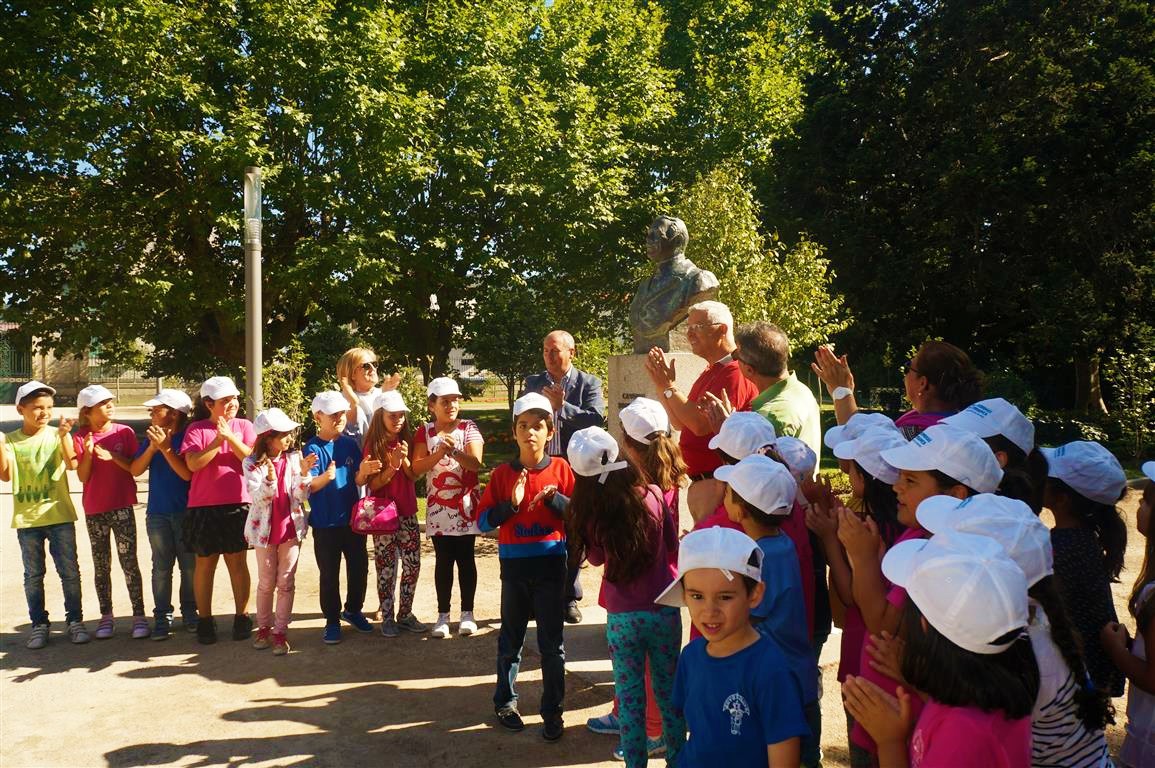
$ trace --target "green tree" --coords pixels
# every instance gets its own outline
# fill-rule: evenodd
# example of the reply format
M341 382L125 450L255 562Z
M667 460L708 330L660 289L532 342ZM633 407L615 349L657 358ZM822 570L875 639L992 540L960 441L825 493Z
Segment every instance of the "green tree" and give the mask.
M556 327L547 305L542 302L532 286L517 278L511 278L508 283L495 285L479 297L475 312L467 324L466 333L469 339L468 349L473 354L476 366L495 375L507 389L508 404L511 409L518 390L524 378L542 367L542 338Z

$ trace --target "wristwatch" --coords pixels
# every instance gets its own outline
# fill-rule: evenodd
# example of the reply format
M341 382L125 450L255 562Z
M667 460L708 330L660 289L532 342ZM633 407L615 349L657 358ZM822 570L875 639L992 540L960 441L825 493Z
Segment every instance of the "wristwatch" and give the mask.
M663 390L663 394L666 399L671 399L673 396L675 391L675 387L671 386Z
M832 390L831 395L832 399L837 401L853 395L853 389L843 386L839 386Z

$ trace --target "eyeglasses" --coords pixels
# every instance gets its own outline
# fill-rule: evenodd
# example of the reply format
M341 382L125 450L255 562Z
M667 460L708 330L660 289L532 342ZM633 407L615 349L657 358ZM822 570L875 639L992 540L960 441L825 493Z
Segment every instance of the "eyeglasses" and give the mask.
M686 327L688 331L700 331L706 328L723 324L722 323L712 322L705 322L703 323L695 323L687 325Z
M372 361L368 361L361 364L360 369L366 373L377 370L378 366L377 362Z
M902 368L904 375L907 373L913 373L916 375L922 375L914 366L914 359L912 358L907 360L904 364Z

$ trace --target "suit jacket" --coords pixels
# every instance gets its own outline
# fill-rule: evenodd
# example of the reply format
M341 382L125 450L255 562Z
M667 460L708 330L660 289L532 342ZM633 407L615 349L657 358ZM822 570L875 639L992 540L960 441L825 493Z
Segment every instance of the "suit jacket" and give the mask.
M604 412L605 403L602 391L602 382L595 376L571 367L569 384L561 411L555 415L555 428L560 431L561 443L561 452L564 456L570 438L575 431L592 426L605 426ZM530 392L540 392L551 383L548 373L544 372L527 376L518 397Z

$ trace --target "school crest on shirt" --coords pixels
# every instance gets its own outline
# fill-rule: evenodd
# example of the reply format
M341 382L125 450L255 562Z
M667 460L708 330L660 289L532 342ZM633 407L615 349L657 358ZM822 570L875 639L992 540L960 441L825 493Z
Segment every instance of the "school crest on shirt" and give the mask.
M723 704L722 710L730 716L730 731L732 735L740 735L742 719L746 716L750 715L750 709L746 701L742 695L738 693L734 693L727 697Z

